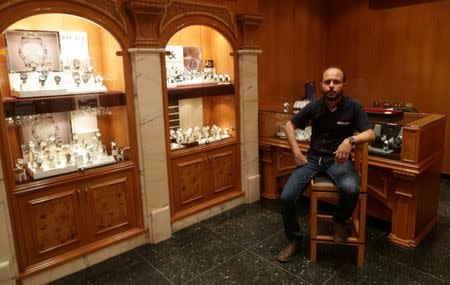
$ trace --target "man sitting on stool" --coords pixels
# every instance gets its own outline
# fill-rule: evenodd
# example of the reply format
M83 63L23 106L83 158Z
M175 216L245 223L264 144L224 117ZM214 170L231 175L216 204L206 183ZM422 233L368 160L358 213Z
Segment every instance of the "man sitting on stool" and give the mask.
M311 180L317 173L324 173L330 177L336 185L339 193L339 200L333 215L333 236L336 243L344 243L349 235L346 220L350 218L358 200L359 190L359 177L354 168L350 156L352 148L355 144L370 142L376 139L367 115L362 106L353 99L343 95L343 90L346 83L344 71L336 67L330 67L323 72L321 86L324 96L308 104L286 124L285 131L288 142L294 155L297 166L289 178L281 194L280 201L285 234L289 244L278 253L277 260L283 262L290 260L300 248L301 235L296 212L296 202ZM312 127L312 133L309 151L306 156L302 154L296 141L295 128L304 129L310 123ZM354 135L356 130L360 134Z

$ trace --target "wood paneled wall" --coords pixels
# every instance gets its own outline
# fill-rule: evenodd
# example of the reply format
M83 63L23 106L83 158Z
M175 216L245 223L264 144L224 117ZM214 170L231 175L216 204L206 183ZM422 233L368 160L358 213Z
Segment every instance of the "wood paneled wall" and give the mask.
M450 19L448 15L450 8L450 1L446 0L438 1L399 1L363 0L359 1L345 0L331 0L330 11L326 59L327 65L340 65L346 72L348 82L346 92L365 105L370 106L373 101L410 102L421 112L433 113L450 115L450 98L448 84L450 76ZM443 173L450 174L450 149L447 149L442 168ZM445 146L450 148L450 118L447 118Z
M259 45L263 52L259 58L259 106L272 105L280 106L284 102L293 102L304 97L304 83L315 80L317 87L321 71L324 67L326 48L326 4L324 0L295 0L275 1L259 0L259 7L266 18L259 30Z
M447 15L450 10L450 0L431 1L427 0L408 1L404 0L330 0L318 1L306 0L268 1L260 0L259 5L263 14L267 17L260 30L259 43L263 51L259 61L259 106L272 105L280 106L284 102L293 102L304 95L304 82L316 80L316 95L321 93L318 84L322 70L327 66L336 65L341 67L345 70L347 78L346 94L354 97L365 106L371 106L373 101L389 101L393 103L412 103L419 112L424 112L450 115L450 97L447 84L450 77L450 19ZM447 119L445 144L448 148L444 158L442 172L450 175L450 118Z

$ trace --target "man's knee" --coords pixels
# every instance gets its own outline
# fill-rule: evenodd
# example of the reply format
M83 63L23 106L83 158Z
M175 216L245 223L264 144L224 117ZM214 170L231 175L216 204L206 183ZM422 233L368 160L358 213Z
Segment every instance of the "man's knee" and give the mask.
M339 186L342 193L343 194L347 196L358 196L359 194L359 178L348 177L348 178L342 180Z

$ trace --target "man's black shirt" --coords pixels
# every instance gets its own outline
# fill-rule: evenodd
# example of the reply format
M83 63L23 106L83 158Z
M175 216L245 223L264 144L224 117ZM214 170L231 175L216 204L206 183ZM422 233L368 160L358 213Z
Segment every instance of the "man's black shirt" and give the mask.
M291 119L292 124L297 128L303 129L311 123L312 129L312 133L309 151L319 155L332 155L345 138L353 135L355 131L361 132L371 128L367 113L364 110L362 106L350 97L343 96L333 113L327 106L324 97L311 102Z

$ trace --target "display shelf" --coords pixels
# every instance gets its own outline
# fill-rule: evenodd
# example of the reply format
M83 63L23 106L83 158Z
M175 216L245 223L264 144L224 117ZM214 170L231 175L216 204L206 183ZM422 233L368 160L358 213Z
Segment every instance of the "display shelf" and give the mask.
M92 107L101 107L124 106L126 105L126 94L121 91L107 91L109 92L93 93L83 93L58 96L51 96L27 98L7 97L3 98L5 117L21 116L57 112L63 112L76 110L80 108L80 104L88 100L95 100L94 106L88 105Z
M238 139L234 137L229 138L207 144L200 144L196 146L187 148L183 148L175 149L170 152L169 157L172 158L188 155L200 152L214 148L235 144L238 142Z
M168 88L168 95L171 97L176 97L180 99L194 98L204 96L228 95L233 95L235 90L234 85L232 84L200 84L198 85L189 85L171 88Z

